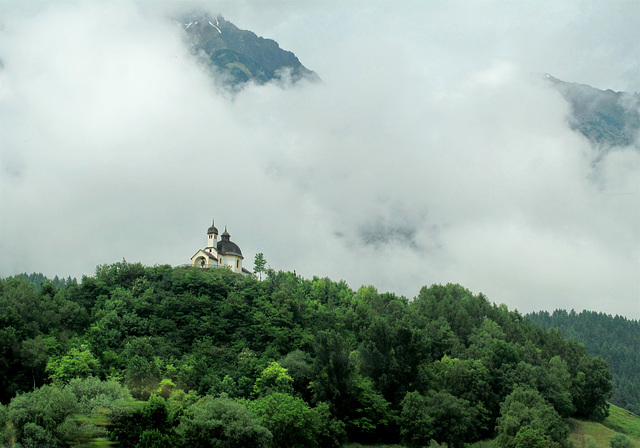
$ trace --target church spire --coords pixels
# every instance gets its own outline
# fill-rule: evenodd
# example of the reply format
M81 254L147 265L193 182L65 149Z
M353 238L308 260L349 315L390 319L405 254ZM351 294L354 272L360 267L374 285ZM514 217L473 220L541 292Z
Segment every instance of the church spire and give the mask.
M218 231L219 230L215 227L215 223L212 219L212 224L210 228L208 229L207 234L207 248L215 248L217 243Z

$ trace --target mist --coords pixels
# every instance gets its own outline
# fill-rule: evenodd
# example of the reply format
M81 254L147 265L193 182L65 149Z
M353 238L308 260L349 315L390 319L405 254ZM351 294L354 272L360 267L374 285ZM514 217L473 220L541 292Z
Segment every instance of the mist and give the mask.
M585 6L578 2L540 8L525 2L520 9L507 2L434 4L400 3L327 3L311 6L283 3L132 4L97 2L55 2L17 7L0 3L6 13L0 28L0 276L36 271L51 276L93 275L96 265L123 260L148 264L185 264L204 243L212 218L241 247L249 270L255 254L262 251L271 268L346 281L353 289L365 284L412 298L426 284L454 282L522 312L576 308L640 318L640 144L618 149L597 160L589 141L567 127L568 103L543 78L546 71L563 80L632 92L640 90L637 32L639 13L630 1ZM169 16L196 7L220 14L239 27L276 40L322 78L322 83L249 85L234 96L219 87L188 50L181 26Z

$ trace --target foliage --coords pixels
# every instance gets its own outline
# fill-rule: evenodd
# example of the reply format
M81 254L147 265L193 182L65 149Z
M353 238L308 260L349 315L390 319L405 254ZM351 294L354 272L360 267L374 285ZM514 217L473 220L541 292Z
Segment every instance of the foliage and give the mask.
M604 360L609 364L613 382L612 396L608 399L611 403L629 410L640 415L640 376L636 373L640 372L640 324L638 320L628 319L622 316L612 316L607 314L585 311L578 313L574 311L557 310L551 313L544 311L527 315L528 318L544 329L554 328L560 330L564 336L583 343L591 356L601 355Z
M97 267L96 275L60 288L45 282L38 290L24 278L0 279L0 401L6 405L2 438L20 443L86 443L97 437L127 446L235 446L243 445L338 446L345 441L394 444L403 439L410 444L459 446L501 433L514 446L534 446L541 443L566 445L560 417L605 418L611 382L606 361L591 357L583 346L562 336L558 330L543 330L517 313L455 284L425 286L413 301L366 286L354 291L344 283L324 278L305 279L293 273L267 270L263 281L221 269L209 270L160 266L148 267L124 261Z
M400 423L402 438L409 446L423 446L428 444L432 439L437 442L445 443L449 446L455 448L464 446L464 441L475 439L478 421L478 411L466 400L454 396L446 392L436 392L432 390L425 397L416 392L408 393L402 403L403 408L400 418Z
M215 447L243 448L248 446L257 447L269 447L272 440L272 434L263 426L259 422L243 404L234 401L226 397L215 398L208 396L201 399L186 410L176 430L182 441L184 446L195 446L204 448Z
M99 367L99 363L85 344L81 344L80 348L72 347L63 357L51 359L46 366L46 370L49 374L49 378L54 382L64 383L74 378L82 378L97 374Z
M73 379L66 385L46 385L33 391L16 396L7 407L5 421L17 438L24 446L65 446L69 443L88 443L93 439L107 434L104 428L108 422L108 415L114 410L119 410L130 397L128 390L121 385L114 382L104 382L94 377Z
M632 448L632 444L628 437L623 434L619 433L617 433L617 434L610 438L610 447L613 448Z
M257 379L254 388L254 394L257 396L267 395L274 392L289 393L293 392L293 386L292 388L293 379L281 365L274 361L272 362L265 368Z
M537 391L518 387L510 394L501 405L501 414L496 429L498 436L496 440L501 447L510 448L523 447L569 447L567 439L568 428L554 409Z
M317 436L320 431L320 423L317 415L304 400L286 393L274 392L249 403L249 407L254 414L259 417L262 423L273 434L273 445L286 448L301 447L317 447Z
M264 257L263 253L259 253L255 255L254 264L254 273L259 275L259 280L262 280L262 275L264 272L265 274L267 261Z

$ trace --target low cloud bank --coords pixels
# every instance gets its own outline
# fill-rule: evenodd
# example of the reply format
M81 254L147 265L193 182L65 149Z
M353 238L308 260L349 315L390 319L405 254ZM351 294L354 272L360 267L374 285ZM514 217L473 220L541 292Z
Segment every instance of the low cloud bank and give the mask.
M249 86L233 98L217 89L183 44L180 26L132 5L94 3L55 5L5 21L0 38L0 184L2 201L0 275L37 271L50 275L92 274L96 265L123 259L151 264L183 264L202 246L212 216L219 228L226 224L250 268L256 252L263 252L273 268L346 280L353 288L365 283L412 297L425 284L455 282L523 311L560 308L591 309L638 318L640 241L639 229L640 156L637 146L612 152L594 166L594 151L583 137L567 129L568 104L520 59L496 56L459 61L455 52L446 53L442 39L434 49L412 40L414 28L395 28L392 37L369 40L335 22L344 44L323 49L326 65L319 67L300 59L325 80L319 84ZM353 24L366 35L374 25L355 17Z

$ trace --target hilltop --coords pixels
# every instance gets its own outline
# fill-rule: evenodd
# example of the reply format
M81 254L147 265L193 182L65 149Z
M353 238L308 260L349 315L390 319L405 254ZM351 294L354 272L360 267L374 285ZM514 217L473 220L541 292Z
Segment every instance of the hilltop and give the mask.
M585 347L552 331L546 332L519 314L455 284L424 286L413 300L367 286L353 291L347 284L324 278L305 279L292 273L269 271L263 281L224 269L175 268L123 262L98 267L95 276L58 288L47 282L37 290L21 275L0 281L0 400L0 424L6 441L13 436L22 443L60 445L86 437L105 437L126 446L209 446L239 438L251 446L339 446L344 442L426 445L432 440L454 447L493 437L503 447L517 440L568 448L568 417L601 421L608 416L612 377L603 358L589 356ZM219 420L226 419L218 429L207 429L207 422ZM140 402L137 406L125 405L132 397ZM85 420L76 420L74 414L86 414ZM106 419L109 425L92 424Z

